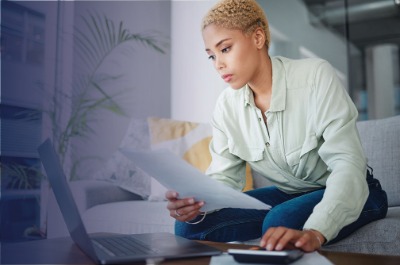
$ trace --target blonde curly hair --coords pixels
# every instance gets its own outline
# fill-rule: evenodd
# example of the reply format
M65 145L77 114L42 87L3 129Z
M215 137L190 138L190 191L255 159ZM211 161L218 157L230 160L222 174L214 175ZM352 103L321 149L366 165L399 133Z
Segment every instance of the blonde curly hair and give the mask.
M263 10L255 0L221 0L210 9L203 19L201 27L203 31L208 25L213 24L229 29L241 30L243 33L248 34L254 32L256 28L261 27L265 33L266 39L265 44L268 50L270 43L270 32L267 18Z

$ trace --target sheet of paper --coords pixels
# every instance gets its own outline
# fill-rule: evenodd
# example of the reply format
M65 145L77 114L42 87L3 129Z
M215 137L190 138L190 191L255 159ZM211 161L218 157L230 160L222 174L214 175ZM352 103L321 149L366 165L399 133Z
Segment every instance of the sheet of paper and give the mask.
M212 179L201 172L179 157L167 150L154 150L148 151L134 150L126 148L121 148L120 151L132 161L137 166L159 181L163 185L169 189L177 192L181 198L188 197L193 197L198 201L204 201L205 205L202 207L202 211L209 211L224 208L232 208L255 209L266 210L272 207L254 198Z
M303 257L296 261L292 263L289 264L293 265L316 265L314 264L323 265L333 265L333 263L331 262L326 258L317 252L315 251L316 252L309 253L305 253ZM233 257L227 253L224 253L218 256L214 256L211 258L210 265L254 265L254 263L240 263L235 261Z

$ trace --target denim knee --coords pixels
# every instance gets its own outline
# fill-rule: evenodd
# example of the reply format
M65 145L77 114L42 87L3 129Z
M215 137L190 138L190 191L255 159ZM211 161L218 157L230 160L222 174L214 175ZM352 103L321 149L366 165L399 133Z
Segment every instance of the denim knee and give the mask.
M285 205L278 205L271 209L266 216L264 220L262 229L263 235L270 227L277 227L281 226L293 229L301 230L303 227L310 214L305 208L304 211L298 208L288 207Z
M261 227L267 211L261 210L227 208L210 214L202 222L195 225L177 221L175 224L175 234L189 239L214 241L219 242L242 241L257 238L261 236Z
M283 211L281 210L279 206L275 206L277 207L272 208L267 214L263 222L262 231L263 235L269 228L274 227L284 226L282 221L285 217L283 216L285 215Z

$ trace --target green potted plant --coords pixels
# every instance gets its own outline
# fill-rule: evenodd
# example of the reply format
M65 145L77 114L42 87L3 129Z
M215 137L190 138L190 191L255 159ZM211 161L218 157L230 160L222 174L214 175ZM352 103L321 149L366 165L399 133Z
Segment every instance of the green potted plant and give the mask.
M62 163L64 163L69 147L71 139L78 137L86 138L95 133L91 126L95 122L94 114L100 110L105 110L117 115L127 116L125 111L115 98L122 92L115 92L107 90L105 83L116 81L123 76L103 73L100 79L97 75L99 69L102 65L119 47L128 43L140 43L158 53L164 54L163 43L153 36L148 36L141 34L132 33L127 29L122 20L117 24L105 16L90 13L88 17L82 17L84 29L76 28L74 42L76 46L76 50L87 71L74 82L74 93L71 98L71 114L65 125L60 125L58 120L61 102L65 99L69 100L70 96L57 89L54 94L52 108L46 113L49 115L52 125L54 142ZM70 179L74 179L74 170L71 170L71 174ZM79 163L83 158L79 158L75 163ZM74 164L72 169L77 165Z
M138 43L160 54L165 54L164 43L154 36L137 33L131 33L121 20L117 24L106 16L95 13L90 13L86 16L82 16L83 28L74 28L74 47L80 59L85 64L86 72L72 83L71 90L67 92L56 86L51 93L44 93L49 96L48 105L41 109L24 111L17 115L26 122L37 122L46 116L51 125L51 135L57 152L63 165L70 155L71 140L78 138L87 138L96 132L91 127L96 121L95 114L104 110L120 116L127 115L117 99L121 92L109 91L105 84L120 79L121 75L103 74L99 79L98 72L103 63L122 45L133 43ZM14 163L1 163L0 167L3 176L2 189L13 190L22 190L37 189L44 176L40 168ZM75 170L79 163L87 159L96 159L96 157L72 157L72 166L68 178L72 181L75 177ZM35 226L26 229L26 236L33 234L44 234ZM70 107L65 122L60 122L60 116L65 114L64 105L67 101ZM41 207L46 207L42 200Z

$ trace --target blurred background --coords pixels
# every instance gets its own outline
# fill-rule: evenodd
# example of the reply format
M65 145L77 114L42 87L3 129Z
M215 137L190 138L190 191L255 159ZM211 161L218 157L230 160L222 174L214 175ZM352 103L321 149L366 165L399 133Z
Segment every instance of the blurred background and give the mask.
M115 151L124 135L132 118L158 117L197 122L209 122L218 94L227 86L214 70L204 50L200 28L201 18L216 1L159 1L1 1L1 214L1 241L19 241L46 238L46 208L49 186L42 173L36 148L47 137L52 138L70 180L82 179L89 175ZM294 58L319 57L330 61L359 111L359 120L378 119L400 114L400 52L400 0L258 0L269 20L272 40L270 55Z

